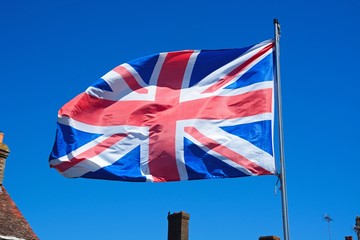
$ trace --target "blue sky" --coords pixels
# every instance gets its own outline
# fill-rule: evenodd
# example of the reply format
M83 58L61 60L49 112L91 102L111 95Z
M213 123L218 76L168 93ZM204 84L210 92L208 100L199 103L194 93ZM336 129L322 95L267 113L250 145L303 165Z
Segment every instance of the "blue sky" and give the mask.
M355 0L335 1L314 0L294 1L236 1L232 0L214 1L115 1L111 0L95 1L68 0L60 1L3 1L0 10L1 39L0 72L1 76L0 113L0 130L5 133L5 142L11 149L6 168L4 185L39 237L44 240L71 239L124 239L129 240L150 239L167 239L167 212L184 211L190 213L190 240L237 239L256 239L262 235L277 235L282 237L281 207L280 193L274 195L276 178L272 176L158 184L117 182L82 179L66 179L48 166L48 158L54 139L58 109L100 77L119 64L153 53L185 49L210 49L244 47L273 37L273 18L278 18L282 26L281 49L281 67L285 145L291 239L328 239L327 223L322 219L326 212L335 220L331 223L332 239L344 239L345 234L355 236L352 230L356 215L360 215L360 189L358 185L360 134L359 118L360 114L359 74L360 2Z

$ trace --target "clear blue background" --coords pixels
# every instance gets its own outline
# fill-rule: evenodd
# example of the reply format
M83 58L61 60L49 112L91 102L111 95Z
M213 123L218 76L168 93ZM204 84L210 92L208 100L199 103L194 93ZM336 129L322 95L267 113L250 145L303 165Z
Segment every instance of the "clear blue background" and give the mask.
M242 239L251 240L263 235L282 235L281 204L280 194L274 195L276 177L271 176L233 179L158 184L117 182L81 179L66 179L48 166L48 156L53 145L58 109L100 77L117 65L148 54L185 49L208 49L242 47L273 37L273 18L279 18L282 27L281 48L281 67L290 224L291 240L328 239L327 223L323 219L325 212L332 217L331 230L333 239L344 239L345 234L355 236L352 229L356 215L360 214L359 166L360 130L360 59L360 2L356 0L253 1L213 0L151 1L79 0L35 1L2 1L0 9L0 82L0 130L5 132L5 143L12 149L6 165L4 185L41 240L103 239L148 240L167 239L167 213L184 210L190 214L190 240Z

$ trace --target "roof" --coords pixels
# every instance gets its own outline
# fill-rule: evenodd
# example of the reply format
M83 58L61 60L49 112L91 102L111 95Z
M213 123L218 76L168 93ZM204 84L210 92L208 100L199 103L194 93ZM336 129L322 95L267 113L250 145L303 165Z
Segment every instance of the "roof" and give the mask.
M3 186L1 186L0 195L0 239L5 239L24 240L22 239L31 240L37 240L39 239L33 231L28 223L12 199Z

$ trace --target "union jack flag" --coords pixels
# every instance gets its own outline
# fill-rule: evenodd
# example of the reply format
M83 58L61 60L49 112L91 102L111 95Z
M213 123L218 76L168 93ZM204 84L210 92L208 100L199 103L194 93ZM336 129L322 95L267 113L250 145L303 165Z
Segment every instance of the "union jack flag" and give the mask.
M50 165L66 177L75 178L79 177L128 181L172 181L237 177L275 174L275 167L273 153L273 60L274 41L268 40L246 48L215 50L189 50L161 53L141 58L118 66L106 74L85 91L63 106L59 111L55 144L50 156Z

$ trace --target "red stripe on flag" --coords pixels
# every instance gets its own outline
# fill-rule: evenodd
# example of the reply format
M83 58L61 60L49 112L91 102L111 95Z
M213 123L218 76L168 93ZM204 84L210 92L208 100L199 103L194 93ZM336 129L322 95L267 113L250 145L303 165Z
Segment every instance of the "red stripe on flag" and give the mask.
M205 93L211 93L221 88L232 80L236 77L237 77L240 72L242 71L258 58L262 56L264 54L269 50L274 47L274 43L272 43L266 46L253 56L247 60L239 66L234 69L228 74L224 77L218 81L213 85L204 91L202 92Z
M153 176L155 181L176 181L180 180L176 162L175 144L176 126L176 117L168 113L172 111L165 111L169 108L179 105L180 91L185 71L190 57L193 51L183 51L181 52L176 52L168 53L163 64L158 78L156 94L155 100L157 104L163 106L156 115L157 117L155 122L151 119L145 124L150 124L149 153L149 164L150 174Z
M179 90L174 90L167 88L160 89L160 86L157 90L156 101L121 101L115 102L110 100L100 99L89 95L85 93L78 96L62 107L59 111L59 116L66 116L83 123L100 126L128 125L137 126L149 126L157 123L157 119L167 113L168 120L178 120L198 118L203 119L228 119L244 117L264 113L268 113L272 111L272 88L251 91L243 94L232 96L214 96L207 98L202 98L190 101L178 103ZM125 113L130 116L128 118L120 117ZM162 97L157 95L163 90Z
M268 175L272 174L272 173L258 165L252 162L243 156L224 146L210 138L207 137L200 132L195 128L193 127L185 127L185 131L206 147L216 152L230 160L238 164L248 170L257 175Z
M238 95L232 96L216 96L208 98L204 98L186 102L182 103L177 111L179 115L179 119L194 119L192 118L215 120L239 118L244 117L251 116L264 113L270 113L272 110L272 88L267 88L253 91Z
M120 65L112 70L116 72L124 79L125 83L126 82L130 89L137 92L138 93L144 94L148 93L148 90L140 85L136 79L132 74L131 72L130 72L124 67Z
M58 113L59 116L66 116L78 121L91 125L102 126L127 125L140 126L144 126L144 121L143 123L142 118L138 119L132 117L131 111L136 112L140 112L141 108L151 104L154 101L138 101L134 100L126 101L115 101L104 99L100 99L96 97L90 95L86 93L82 93L75 98L70 101L61 108ZM128 118L122 116L124 116L131 116Z
M122 139L128 135L124 134L114 134L106 139L99 143L95 146L83 152L77 156L73 157L70 161L66 162L53 166L51 166L55 168L61 172L63 172L74 166L79 163L87 159L94 157L98 155L102 152L106 150L113 145L118 142Z

